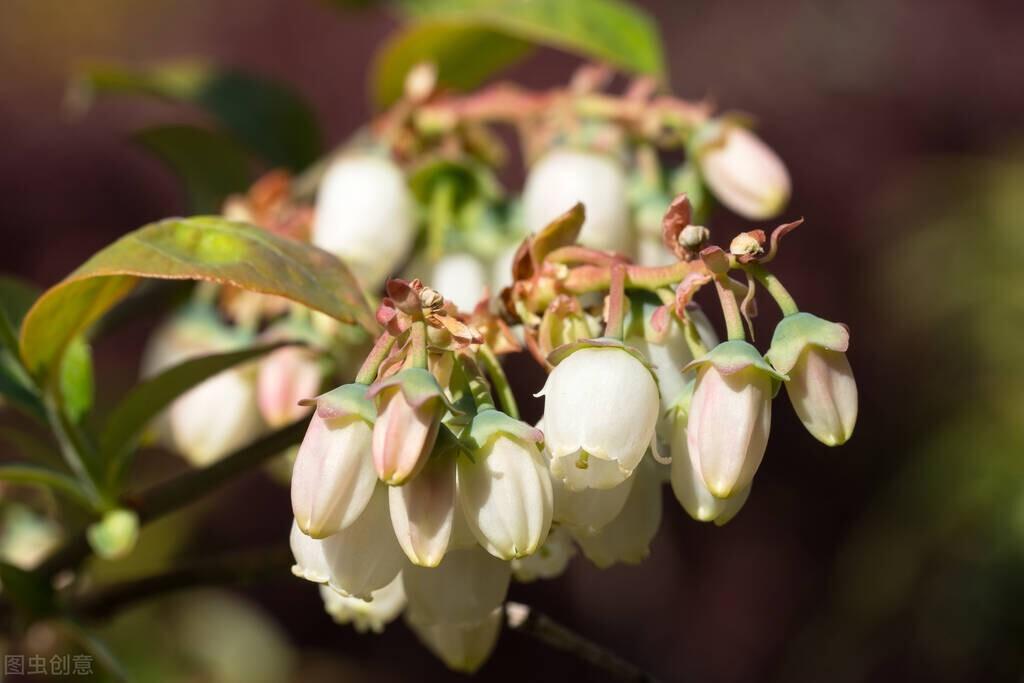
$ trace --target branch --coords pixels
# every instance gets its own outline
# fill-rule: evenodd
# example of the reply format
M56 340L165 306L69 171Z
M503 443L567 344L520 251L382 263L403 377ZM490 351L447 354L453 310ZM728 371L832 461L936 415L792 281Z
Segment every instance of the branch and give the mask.
M520 603L508 602L505 607L507 624L511 630L523 633L554 649L567 653L606 672L617 680L654 683L656 678L610 651L605 649L530 607Z
M99 589L74 600L69 606L70 612L76 616L87 619L104 619L133 604L188 588L217 585L234 585L261 581L279 575L285 575L294 560L287 545L279 545L258 550L226 555L209 560L183 565L163 573L123 582Z
M138 514L141 524L145 524L195 501L214 491L240 473L262 464L300 441L306 429L307 420L303 418L240 449L208 467L188 471L166 482L157 485L140 494L125 496L120 503L125 507L133 510ZM70 539L45 561L36 571L45 578L51 578L62 570L76 567L92 552L84 531Z

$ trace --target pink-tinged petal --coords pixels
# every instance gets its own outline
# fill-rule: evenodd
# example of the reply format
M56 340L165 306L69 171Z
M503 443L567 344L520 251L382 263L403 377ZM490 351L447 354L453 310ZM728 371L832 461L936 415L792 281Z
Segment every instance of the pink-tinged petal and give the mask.
M390 485L400 485L415 475L423 467L433 447L440 424L440 413L435 402L429 402L417 408L412 407L399 387L388 387L378 394L378 405L382 406L373 431L372 447L374 464L381 480Z
M394 486L389 489L390 514L395 534L406 555L413 564L426 567L435 567L441 562L449 546L456 514L456 469L454 457L446 456L432 457L418 474L401 486Z
M814 346L807 346L790 373L791 380L786 385L787 392L797 414L809 432L822 443L831 446L841 445L849 439L855 427L858 409L858 393L852 370L845 354Z
M260 411L264 419L271 428L278 428L294 421L311 411L307 406L298 405L300 401L316 394L320 386L322 374L315 355L307 349L296 347L286 347L274 351L260 362L257 380L257 400Z

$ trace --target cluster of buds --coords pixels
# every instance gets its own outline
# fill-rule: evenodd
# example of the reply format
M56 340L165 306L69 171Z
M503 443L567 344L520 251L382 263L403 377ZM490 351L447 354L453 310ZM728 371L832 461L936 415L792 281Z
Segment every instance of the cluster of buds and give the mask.
M354 381L307 402L316 408L295 463L292 480L294 572L322 585L326 608L339 620L377 631L402 611L423 642L455 669L472 670L482 663L495 643L510 579L529 580L560 575L577 549L599 567L644 560L660 524L662 486L668 480L680 504L694 519L724 524L742 508L767 445L773 397L784 383L797 414L814 437L831 446L850 438L857 412L856 387L846 358L847 328L798 311L790 295L764 266L776 255L779 239L798 224L779 226L769 242L761 231L740 234L726 251L708 244L708 230L691 225L689 201L681 195L664 216L663 242L676 261L661 267L638 266L619 253L579 245L585 210L578 205L523 242L512 263L513 284L502 291L497 312L483 302L468 314L419 281L389 280L377 317L384 330ZM522 422L496 355L519 349L512 325L536 360L548 369L542 420L535 427ZM743 320L755 314L754 293L759 283L776 299L785 314L764 357L747 339ZM717 290L729 336L722 343L692 297L709 283Z

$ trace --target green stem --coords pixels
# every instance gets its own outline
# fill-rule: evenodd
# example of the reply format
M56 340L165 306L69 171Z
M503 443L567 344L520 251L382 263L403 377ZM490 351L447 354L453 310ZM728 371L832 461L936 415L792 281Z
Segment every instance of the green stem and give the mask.
M455 184L449 178L441 178L432 192L430 198L427 232L428 256L432 262L439 259L444 255L445 236L452 217L455 194Z
M412 367L424 369L428 369L428 361L426 345L426 323L422 320L414 320L411 325L410 332L410 354Z
M57 442L64 461L75 476L81 487L82 491L89 501L94 510L98 511L112 507L102 494L92 473L86 463L84 441L70 422L59 408L54 398L47 396L43 401L48 422Z
M683 323L684 339L694 359L703 358L709 351L700 336L697 328L693 321L688 318Z
M517 402L507 377L496 354L488 345L484 344L479 347L478 355L493 385L504 412L514 418L519 419L520 415Z
M355 379L355 383L367 385L372 384L376 378L381 364L388 356L395 342L395 338L385 331L377 340L365 359L358 372Z
M622 341L624 331L623 327L624 323L626 299L625 294L625 279L626 271L624 266L618 264L611 267L610 278L610 284L607 302L606 326L604 336Z
M472 396L478 412L495 409L494 402L489 385L480 368L475 361L475 360L468 356L460 356L460 363L467 381Z
M794 299L778 278L758 263L749 263L743 268L763 285L776 302L785 317L800 312Z
M727 329L727 336L730 341L742 341L746 339L742 318L735 294L729 286L723 282L727 275L715 276L715 283Z

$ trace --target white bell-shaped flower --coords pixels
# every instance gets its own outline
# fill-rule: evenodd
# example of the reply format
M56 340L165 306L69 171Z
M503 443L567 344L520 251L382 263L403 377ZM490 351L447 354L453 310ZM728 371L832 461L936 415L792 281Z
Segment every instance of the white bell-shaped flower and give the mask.
M316 211L312 231L312 243L334 254L346 262L363 285L370 290L379 288L387 276L395 272L410 251L416 234L415 202L402 170L388 158L365 153L341 157L331 162L323 177L317 194Z
M543 545L532 555L512 560L511 565L514 578L520 582L530 582L540 579L551 579L556 578L564 573L576 551L572 538L566 528L558 526L553 527Z
M649 547L660 526L662 509L661 498L662 477L658 470L659 466L649 457L641 463L633 477L635 482L621 511L614 519L592 534L580 533L573 535L584 555L599 568L606 568L616 563L638 564L649 555Z
M425 567L436 567L442 560L449 546L457 511L456 492L456 469L455 458L448 454L437 454L429 458L427 463L417 475L401 486L389 487L390 514L395 534L406 555L413 564Z
M750 487L728 498L717 498L708 489L698 468L689 452L686 415L680 411L673 420L673 435L670 443L672 460L671 467L671 487L676 498L687 513L695 520L706 522L713 522L718 526L725 524L737 514L749 497Z
M691 459L695 462L709 491L718 498L729 498L749 487L764 455L769 435L771 418L771 403L777 381L786 379L767 364L753 346L743 341L730 341L719 345L705 357L690 365L699 367L688 420L688 447Z
M372 599L368 601L344 595L325 585L320 586L321 596L327 613L339 624L352 624L359 633L368 632L381 633L386 625L395 619L404 609L406 602L402 580L400 573L391 583L372 592Z
M175 449L196 466L207 466L248 443L264 431L264 427L256 401L255 372L253 367L242 367L225 371L203 382L177 398L171 406L169 414L170 429Z
M506 431L490 432L471 458L460 458L458 465L460 503L471 530L482 546L495 556L506 560L532 554L540 547L549 532L553 507L551 484L547 466L535 442ZM487 411L476 416L473 427L492 412L512 422L517 422L496 411ZM519 422L526 431L535 432L538 439L541 433Z
M472 311L488 289L488 273L483 263L477 258L467 253L458 253L444 256L434 265L429 281L432 287L449 299L461 311Z
M627 192L627 181L621 165L610 156L571 149L555 149L543 156L530 170L523 192L523 208L525 224L529 231L536 233L579 202L585 206L586 218L579 236L579 242L585 246L629 254L633 252L633 236Z
M405 560L405 556L393 532L389 512L387 487L381 484L377 486L364 512L353 524L322 541L323 552L329 569L329 586L342 594L367 600L371 599L373 592L389 584L401 570Z
M326 583L330 577L330 571L323 551L323 542L305 535L299 527L297 523L293 521L289 539L295 563L292 567L292 573L296 576L317 583Z
M595 459L614 463L618 471L591 483L603 488L616 485L628 478L642 458L653 438L660 410L659 392L655 379L648 367L627 348L616 343L595 340L563 357L551 373L541 394L545 397L544 422L545 443L554 461L569 455L576 459L578 468L587 469Z
M626 503L635 481L634 475L610 489L586 488L576 491L571 490L560 480L553 477L552 482L554 506L553 520L572 529L575 533L588 534L596 533L619 515Z
M791 182L787 169L777 154L752 132L739 126L712 122L701 134L703 141L698 143L697 158L703 178L715 196L726 206L740 215L751 220L767 219L782 210L790 196Z
M431 623L460 623L475 622L484 619L504 601L510 581L511 573L510 564L496 558L478 546L466 549L448 551L439 567L431 568L412 566L403 570L403 580L410 611L422 620Z
M485 663L495 647L503 619L503 609L499 606L481 620L460 623L438 622L429 622L417 617L414 613L407 613L407 623L425 646L439 658L451 669L463 673L473 673Z
M291 488L292 507L297 523L303 532L315 538L325 538L353 524L366 507L376 487L377 479L371 452L373 405L365 396L365 386L356 384L340 387L316 399L317 407L298 451L292 473Z

